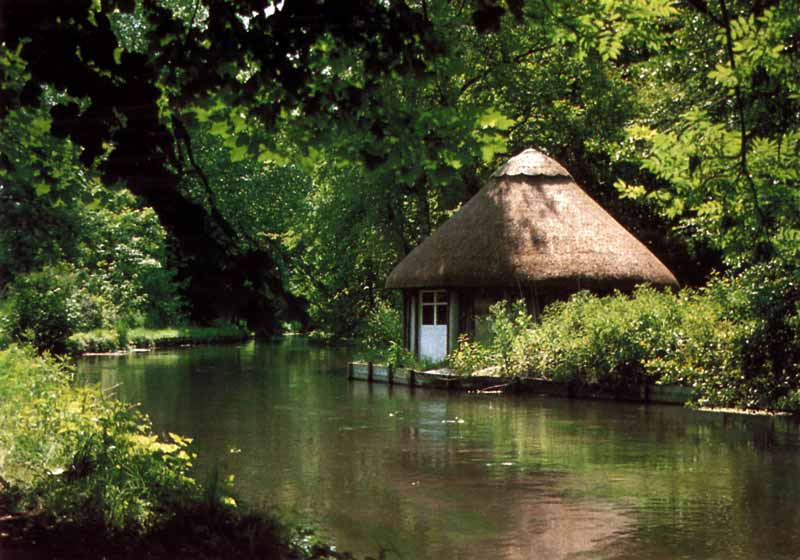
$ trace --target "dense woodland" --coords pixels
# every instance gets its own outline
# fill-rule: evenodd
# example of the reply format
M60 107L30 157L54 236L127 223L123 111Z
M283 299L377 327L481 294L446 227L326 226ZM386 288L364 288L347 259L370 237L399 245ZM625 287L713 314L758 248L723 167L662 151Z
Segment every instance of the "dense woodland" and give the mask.
M798 0L414 0L346 2L327 0L76 0L62 1L5 0L0 6L0 346L16 343L62 352L73 333L105 329L115 332L180 325L243 325L263 335L292 330L366 339L374 350L392 343L398 301L382 285L392 267L476 192L497 164L530 145L562 162L582 186L665 262L688 290L597 298L584 294L553 306L538 325L509 308L495 309L495 345L483 348L465 340L453 365L467 369L501 362L507 370L618 384L624 375L693 384L708 404L793 409L800 408L800 8Z

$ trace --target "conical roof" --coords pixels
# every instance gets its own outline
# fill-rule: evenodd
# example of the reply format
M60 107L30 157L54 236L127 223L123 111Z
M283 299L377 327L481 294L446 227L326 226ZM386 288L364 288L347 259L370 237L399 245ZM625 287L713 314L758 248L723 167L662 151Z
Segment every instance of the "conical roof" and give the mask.
M639 283L678 286L676 278L651 252L580 188L565 167L535 149L526 149L495 171L485 186L457 212L397 265L386 280L387 288L458 287L502 287L578 285L582 288L613 288L628 289Z

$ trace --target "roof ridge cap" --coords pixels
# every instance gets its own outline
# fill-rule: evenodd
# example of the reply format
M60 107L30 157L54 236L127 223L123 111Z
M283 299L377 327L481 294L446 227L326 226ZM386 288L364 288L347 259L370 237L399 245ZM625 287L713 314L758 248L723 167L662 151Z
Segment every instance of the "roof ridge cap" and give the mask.
M491 177L496 178L507 176L527 176L534 177L538 176L551 177L565 177L572 178L568 171L558 162L538 150L529 147L507 161L492 173Z

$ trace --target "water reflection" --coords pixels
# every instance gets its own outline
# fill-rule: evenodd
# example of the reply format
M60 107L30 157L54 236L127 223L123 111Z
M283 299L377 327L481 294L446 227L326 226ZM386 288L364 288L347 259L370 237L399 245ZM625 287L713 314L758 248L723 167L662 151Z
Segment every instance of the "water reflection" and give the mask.
M237 474L237 490L255 504L272 504L314 520L343 548L361 554L390 550L389 558L673 558L677 557L796 558L800 552L800 439L796 422L783 418L757 418L694 412L679 408L617 403L433 392L346 381L343 373L347 351L312 347L297 340L280 343L204 348L83 362L81 374L116 389L122 399L142 403L158 430L183 433L195 437L205 470L216 464Z

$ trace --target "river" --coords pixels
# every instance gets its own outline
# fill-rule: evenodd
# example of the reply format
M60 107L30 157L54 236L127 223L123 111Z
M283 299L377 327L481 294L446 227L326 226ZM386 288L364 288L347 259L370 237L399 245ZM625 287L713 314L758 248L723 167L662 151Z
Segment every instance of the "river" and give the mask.
M461 394L348 381L344 372L350 351L313 346L298 338L275 342L251 342L236 346L211 346L80 361L80 377L113 388L122 400L140 403L158 432L175 432L195 438L200 479L215 467L235 475L235 489L251 506L276 508L282 515L309 520L340 549L375 557L382 549L388 559L731 558L800 558L800 431L797 420L691 411L673 406L521 396Z

